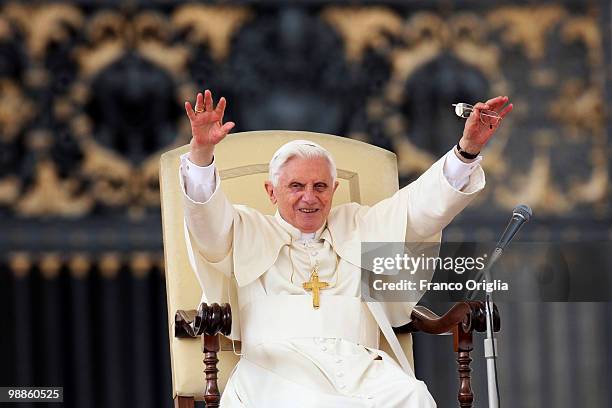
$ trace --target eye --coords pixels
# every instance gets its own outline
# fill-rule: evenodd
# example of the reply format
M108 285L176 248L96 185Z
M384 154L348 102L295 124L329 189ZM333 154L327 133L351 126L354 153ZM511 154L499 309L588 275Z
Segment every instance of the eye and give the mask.
M328 187L326 183L317 183L314 185L314 189L318 192L324 192L327 188Z
M303 188L305 186L302 184L297 182L293 182L288 186L293 190L298 190Z

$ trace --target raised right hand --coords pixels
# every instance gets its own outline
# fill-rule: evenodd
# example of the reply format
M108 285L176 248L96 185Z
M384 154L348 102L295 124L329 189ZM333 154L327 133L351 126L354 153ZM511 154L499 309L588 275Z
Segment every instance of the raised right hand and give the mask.
M198 93L196 98L195 111L192 107L189 101L185 101L185 109L190 121L192 133L191 150L189 159L195 164L201 166L207 166L212 162L214 151L214 146L224 138L235 125L234 121L223 124L222 122L226 104L226 99L222 97L215 108L213 110L213 99L210 90L205 90L204 95Z

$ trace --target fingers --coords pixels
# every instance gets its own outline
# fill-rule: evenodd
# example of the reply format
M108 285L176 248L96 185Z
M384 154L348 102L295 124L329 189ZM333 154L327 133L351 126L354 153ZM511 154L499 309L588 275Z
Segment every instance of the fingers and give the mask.
M196 113L203 112L204 110L204 99L202 93L198 93L196 97L196 102L195 107L194 109Z
M235 124L234 122L227 122L227 123L223 125L221 129L223 133L227 134L228 133L234 128Z
M488 109L497 111L499 109L505 104L509 101L507 96L498 96L489 100L485 103L491 107Z
M205 90L204 99L204 106L206 111L212 111L213 109L213 103L212 94L209 89Z
M499 113L501 117L502 118L503 118L509 113L513 110L513 104L509 104Z
M490 108L490 106L488 104L480 102L479 102L474 105L474 109L483 110L489 110Z
M223 97L221 97L215 109L215 111L219 116L219 120L222 124L223 122L223 118L226 105L226 99Z
M191 122L192 121L195 119L195 115L196 115L190 103L191 102L186 101L185 103L185 107L186 113Z
M213 111L213 98L210 90L206 89L203 94L199 93L197 94L195 107L194 109L189 101L185 101L185 109L188 116L191 121L195 120L198 113L215 113L215 115L210 116L206 115L204 116L213 121L219 121L219 124L222 124L224 114L227 103L227 100L222 96ZM231 130L236 125L232 123L232 124L227 131Z
M486 104L481 102L479 102L474 105L474 108L470 116L479 117L481 112L481 110L488 110L490 109L489 105Z

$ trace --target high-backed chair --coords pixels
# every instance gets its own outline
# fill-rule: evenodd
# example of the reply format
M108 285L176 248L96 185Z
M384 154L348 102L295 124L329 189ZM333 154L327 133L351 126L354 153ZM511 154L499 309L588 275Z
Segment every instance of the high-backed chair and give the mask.
M275 210L265 193L263 186L268 174L268 163L274 152L286 142L297 139L308 139L320 144L331 152L337 164L339 187L334 196L334 205L350 202L372 205L394 193L398 188L398 174L395 154L372 145L346 138L318 133L290 131L255 131L228 135L215 149L215 158L222 182L223 190L231 202L244 204L268 214L273 214ZM175 337L182 329L175 326L178 318L184 324L194 313L177 316L176 311L198 308L201 298L201 290L195 275L189 263L185 241L181 187L179 183L179 156L189 150L189 146L183 146L163 154L161 158L160 179L167 290L169 333L173 387L173 397L178 407L194 399L204 399L204 364L202 360L202 343L195 340ZM228 339L222 337L219 355L219 389L222 390L232 369L238 360ZM405 329L398 336L411 365L413 365L411 332L424 328L418 321ZM435 330L441 333L452 329L457 322L450 324L442 325L439 320ZM457 315L472 313L473 307L466 303ZM381 336L380 347L393 356L383 335ZM417 308L414 313L426 319L434 317ZM207 299L208 302L220 302L228 299ZM215 362L210 354L208 364Z

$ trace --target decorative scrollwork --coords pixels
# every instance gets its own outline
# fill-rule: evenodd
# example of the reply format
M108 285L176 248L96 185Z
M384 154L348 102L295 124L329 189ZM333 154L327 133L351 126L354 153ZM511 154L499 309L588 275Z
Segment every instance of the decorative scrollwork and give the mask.
M504 123L482 162L491 186L478 198L479 212L513 206L516 197L525 197L540 214L560 215L575 211L596 211L599 218L608 213L609 179L604 95L605 74L602 31L595 14L559 4L469 8L443 14L376 5L262 8L258 6L182 4L165 8L134 8L128 13L112 7L80 8L74 4L12 3L3 4L0 19L0 54L6 62L0 65L0 200L1 211L25 217L83 217L123 212L136 221L158 211L157 158L160 152L188 142L189 130L180 103L206 87L233 100L225 116L239 124L237 130L272 128L305 129L346 135L397 151L402 183L408 182L432 163L455 140L462 127L447 106L457 100L476 101L493 94L509 94L517 103L511 119ZM555 166L564 146L579 147L584 153L580 171L565 172ZM538 144L539 135L554 135L559 143ZM516 185L507 183L510 170L525 182ZM568 64L550 64L555 59L572 62ZM521 138L526 129L536 137Z

